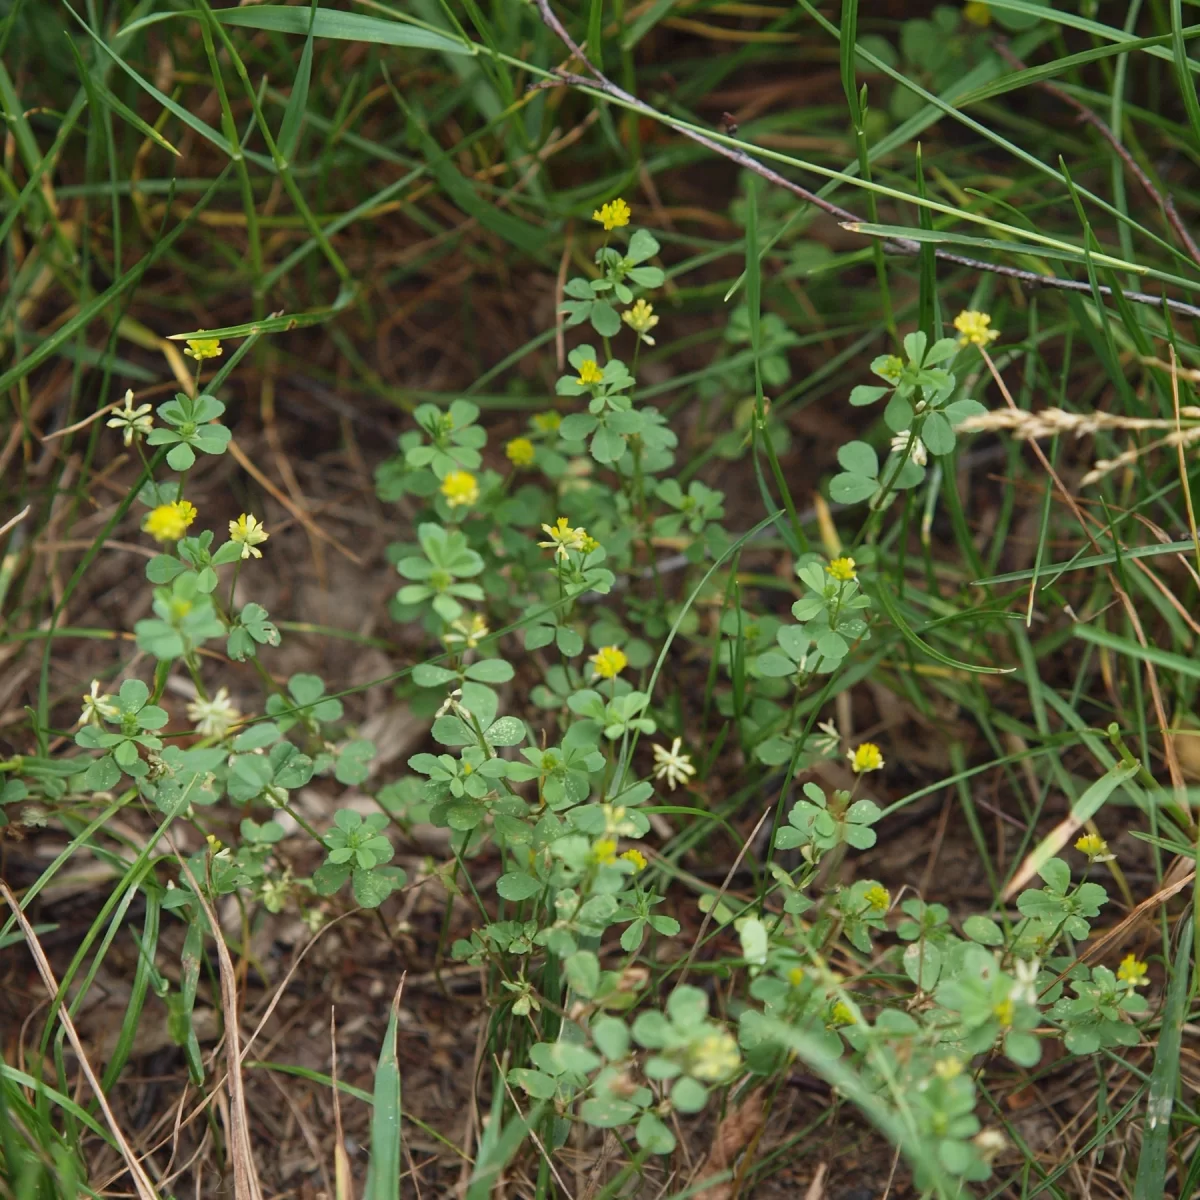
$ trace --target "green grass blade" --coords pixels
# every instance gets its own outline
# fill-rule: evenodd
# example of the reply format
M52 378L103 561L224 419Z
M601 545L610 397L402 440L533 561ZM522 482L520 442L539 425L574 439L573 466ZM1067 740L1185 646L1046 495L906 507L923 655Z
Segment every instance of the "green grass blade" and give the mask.
M482 198L471 184L458 170L448 155L435 140L398 92L393 87L393 95L406 116L431 172L452 202L465 213L477 219L481 225L516 247L540 259L544 254L548 241L546 231L497 208L494 202Z
M292 159L298 143L309 96L314 42L314 28L318 11L318 0L312 0L307 34L290 96L281 121L277 142L280 152L286 160Z
M397 1054L397 1030L399 1009L404 983L403 977L393 999L376 1069L371 1124L370 1163L364 1200L399 1200L401 1192L400 1181L402 1169L401 1120L401 1074Z
M957 660L941 652L920 638L912 628L902 614L896 601L886 586L881 582L872 591L872 595L879 600L881 606L905 641L942 665L976 674L1009 674L1015 671L1016 667L994 667L974 665Z
M1180 1077L1182 1028L1186 1018L1190 991L1192 943L1190 918L1182 923L1173 971L1168 974L1169 982L1146 1104L1146 1114L1133 1196L1133 1200L1156 1200L1165 1195L1165 1180L1170 1147L1171 1117Z
M1121 550L1119 555L1115 552L1083 556L1048 565L1043 564L1037 572L1039 577L1049 577L1046 586L1056 581L1059 576L1068 572L1109 565L1121 560L1151 558L1189 552L1195 548L1191 539L1185 539ZM1034 578L1035 572L1031 568L993 576L973 581L972 586L989 586L1001 583L1024 582Z
M471 45L424 28L399 21L391 21L363 14L318 8L311 24L312 36L337 40L359 41L373 44L434 50L446 54L473 55L476 51ZM222 24L290 34L305 35L310 32L310 17L303 9L279 5L212 9L213 14Z
M1152 646L1143 646L1132 640L1086 624L1078 624L1073 627L1073 634L1082 640L1144 662L1175 671L1186 677L1200 679L1200 660L1192 659Z

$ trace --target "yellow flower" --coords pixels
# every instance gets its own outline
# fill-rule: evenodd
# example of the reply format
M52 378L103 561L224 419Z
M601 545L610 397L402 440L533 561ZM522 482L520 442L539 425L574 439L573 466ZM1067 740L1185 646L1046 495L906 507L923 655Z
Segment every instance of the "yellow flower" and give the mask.
M1087 833L1080 837L1074 844L1075 849L1089 858L1093 862L1106 862L1111 861L1116 857L1109 853L1107 841L1099 835L1094 833Z
M562 424L562 415L556 411L549 410L535 415L532 419L533 424L538 431L545 433L555 433Z
M999 331L989 328L991 319L989 314L973 310L965 310L956 317L953 323L960 335L958 341L961 346L972 344L982 348L999 337Z
M620 858L631 863L634 867L635 873L643 871L647 865L647 860L643 854L637 849L632 848L620 854Z
M835 580L839 582L848 582L857 579L856 562L852 557L844 556L833 559L825 569L828 574Z
M613 679L623 671L628 664L628 659L624 652L615 646L607 646L601 648L596 654L589 657L589 661L593 664L594 674L597 678Z
M229 540L242 545L241 559L246 559L250 557L261 558L263 553L257 549L258 545L268 540L269 535L261 521L251 515L242 513L236 521L229 521Z
M981 0L968 0L963 9L963 16L969 22L981 27L987 27L991 22L991 13L989 5Z
M524 437L518 437L509 441L505 447L506 457L517 467L528 467L534 462L535 454L535 447L529 439Z
M612 863L616 860L617 841L611 838L602 838L596 841L592 848L592 857L599 864L604 865Z
M199 361L215 358L223 354L219 339L214 337L207 337L203 338L187 339L185 354Z
M489 629L483 617L476 612L469 618L459 618L452 622L449 631L442 636L443 642L449 647L461 644L466 649L475 649L481 640L488 635Z
M839 1001L834 1004L830 1013L828 1024L832 1026L839 1026L856 1024L856 1018L852 1010L843 1001Z
M174 502L157 506L146 516L142 529L159 542L177 541L185 535L186 531L197 515L197 509L187 500L179 500Z
M631 215L631 208L621 197L603 204L600 209L594 211L592 219L602 224L606 232L610 232L615 228L628 226Z
M884 766L884 760L878 745L868 742L857 746L849 755L853 772L859 774L880 769Z
M223 843L213 834L207 834L205 839L210 852L215 855L221 851L223 847Z
M802 967L797 966L792 968L788 971L787 978L789 985L793 988L799 988L805 980L806 974Z
M1147 963L1136 958L1133 953L1129 953L1122 960L1116 973L1118 980L1131 988L1135 988L1146 985L1148 981L1148 967Z
M879 884L875 884L865 892L864 897L873 913L886 913L890 907L891 899L890 894L886 888Z
M903 376L904 368L904 361L895 354L886 356L886 360L878 370L879 375L892 384L898 384Z
M993 1006L993 1016L1003 1028L1011 1028L1015 1015L1015 1004L1012 998L1008 997Z
M638 299L632 308L625 310L622 315L622 320L649 345L654 345L654 339L648 336L650 330L654 328L659 322L659 317L654 315L653 306L644 299Z
M582 527L576 528L569 527L568 518L560 516L554 526L543 524L542 528L550 540L538 542L539 547L553 549L555 559L565 561L568 557L568 550L583 550L587 536L586 532Z
M603 379L603 372L594 359L584 359L580 366L577 381L581 386L588 386L601 383Z
M448 473L441 483L440 490L450 508L469 506L475 503L479 497L479 489L476 477L468 471L455 470Z
M939 1078L949 1081L962 1073L963 1067L962 1061L955 1057L939 1058L934 1065L934 1072Z
M736 1041L732 1034L723 1029L707 1034L688 1049L688 1073L696 1079L711 1082L715 1082L726 1078L738 1070L741 1063Z
M593 553L600 548L600 543L593 537L585 532L582 540L580 549L585 555Z

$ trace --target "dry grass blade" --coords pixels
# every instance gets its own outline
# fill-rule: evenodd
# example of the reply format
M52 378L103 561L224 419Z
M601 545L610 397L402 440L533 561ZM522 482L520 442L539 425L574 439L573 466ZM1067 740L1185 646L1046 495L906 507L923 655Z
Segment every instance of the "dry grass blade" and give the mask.
M57 1016L63 1027L125 1163L140 1200L159 1200L153 1184L122 1131L85 1053L74 1024L66 1007L60 1004ZM58 994L59 985L35 931L22 910L18 901L6 884L0 881L0 890L22 932L27 946L49 995L53 998Z
M204 896L200 886L183 856L172 846L181 867L208 921L217 951L222 1011L224 1023L229 1119L229 1154L234 1169L234 1200L263 1200L255 1161L246 1104L240 1050L238 1001L235 969L222 934L216 913Z

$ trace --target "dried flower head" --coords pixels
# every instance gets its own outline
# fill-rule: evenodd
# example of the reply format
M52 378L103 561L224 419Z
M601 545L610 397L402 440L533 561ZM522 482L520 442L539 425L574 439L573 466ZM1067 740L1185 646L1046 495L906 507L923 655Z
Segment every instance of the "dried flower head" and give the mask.
M145 437L153 427L153 418L149 415L152 407L149 403L137 406L133 405L134 392L130 389L125 392L123 407L112 410L114 415L106 422L107 427L123 430L123 443L127 448L135 438Z
M672 791L680 784L686 785L691 776L697 772L689 754L681 752L682 739L675 737L669 750L657 744L652 747L655 763L652 772L654 778L665 781Z

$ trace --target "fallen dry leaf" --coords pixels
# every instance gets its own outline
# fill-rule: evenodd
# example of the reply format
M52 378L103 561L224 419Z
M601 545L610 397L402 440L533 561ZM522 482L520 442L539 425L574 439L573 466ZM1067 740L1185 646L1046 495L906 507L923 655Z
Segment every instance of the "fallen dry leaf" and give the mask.
M756 1140L764 1121L762 1088L756 1088L745 1096L739 1104L728 1113L718 1126L713 1144L697 1175L697 1183L730 1169L740 1154ZM734 1200L737 1179L728 1179L697 1191L695 1195L703 1200Z

